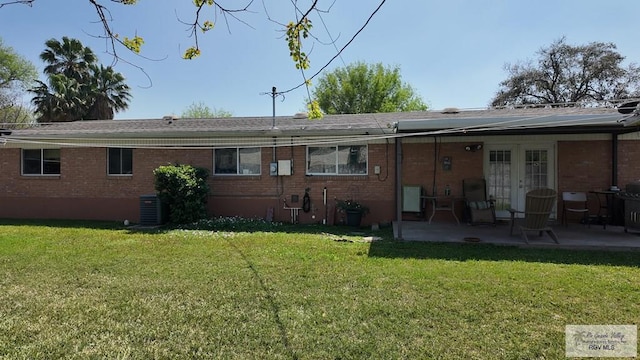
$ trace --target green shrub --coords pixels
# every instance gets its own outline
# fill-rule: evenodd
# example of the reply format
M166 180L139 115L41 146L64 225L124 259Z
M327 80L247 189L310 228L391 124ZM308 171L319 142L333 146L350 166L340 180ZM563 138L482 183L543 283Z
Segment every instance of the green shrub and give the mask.
M169 218L172 223L181 224L191 223L199 220L207 216L206 204L209 193L209 186L207 182L208 174L208 170L204 168L195 167L188 165L168 165L166 166L161 166L154 170L155 188L161 201L169 207Z

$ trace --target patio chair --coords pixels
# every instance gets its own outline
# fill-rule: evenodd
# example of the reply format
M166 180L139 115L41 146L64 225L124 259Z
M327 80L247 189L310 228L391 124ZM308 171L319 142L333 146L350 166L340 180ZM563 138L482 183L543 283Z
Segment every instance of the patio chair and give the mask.
M582 219L583 223L590 227L590 220L589 209L587 205L587 194L584 192L562 192L562 204L563 206L561 223L568 227L567 213L582 214Z
M463 196L465 200L465 216L471 225L484 224L491 224L495 226L496 222L495 209L494 202L488 199L486 193L486 180L481 178L475 178L471 179L463 179Z
M527 232L537 231L540 237L545 232L553 239L555 243L559 243L556 235L548 225L549 218L554 205L557 200L557 193L554 189L543 188L529 191L526 195L525 206L525 212L513 209L509 209L511 216L511 235L513 235L514 224L516 220L515 213L524 213L523 223L520 227L521 234L526 244L529 244Z

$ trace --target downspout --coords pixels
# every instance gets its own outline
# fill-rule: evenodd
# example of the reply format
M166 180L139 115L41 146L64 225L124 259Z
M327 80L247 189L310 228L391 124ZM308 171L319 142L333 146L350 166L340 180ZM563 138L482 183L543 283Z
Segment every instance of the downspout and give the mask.
M396 194L395 193L396 211L397 235L395 240L403 241L402 226L402 206L401 202L402 194L402 140L400 137L396 137L395 142L396 158L396 162L395 166L396 170L396 180L395 184Z
M614 132L612 132L612 163L611 184L609 185L615 186L619 185L618 184L618 134Z

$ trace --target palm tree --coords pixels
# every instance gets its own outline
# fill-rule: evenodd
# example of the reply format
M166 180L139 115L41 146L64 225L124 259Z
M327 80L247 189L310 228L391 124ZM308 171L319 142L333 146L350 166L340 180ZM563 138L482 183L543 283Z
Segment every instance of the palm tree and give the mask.
M48 75L63 74L69 78L74 79L80 82L89 75L90 66L96 63L97 57L90 48L86 47L77 39L71 39L67 37L63 37L61 42L55 39L46 40L45 44L47 48L40 54L40 58L47 64L43 72Z
M35 106L35 110L38 115L37 120L39 122L45 122L54 121L57 112L55 104L56 100L54 94L51 93L47 84L39 80L36 80L37 86L34 87L28 90L33 93L34 97L32 98L31 103Z
M123 75L115 71L111 66L105 67L97 64L97 59L91 49L83 46L79 40L63 37L61 42L55 39L46 40L46 49L40 54L40 58L47 64L43 72L49 79L48 85L38 80L37 86L30 90L34 95L32 101L39 115L38 122L70 121L92 119L113 119L116 112L127 109L131 98L130 89L126 83Z
M40 81L36 81L38 85L30 90L34 95L32 102L36 109L36 111L39 115L37 119L38 122L56 122L81 120L86 112L86 104L82 96L82 87L75 79L71 79L61 74L50 75L50 86Z
M93 65L90 67L91 75L88 92L88 96L90 104L88 110L86 119L113 119L115 113L127 109L131 98L130 88L125 82L125 78L121 73L115 72L111 66L106 67Z

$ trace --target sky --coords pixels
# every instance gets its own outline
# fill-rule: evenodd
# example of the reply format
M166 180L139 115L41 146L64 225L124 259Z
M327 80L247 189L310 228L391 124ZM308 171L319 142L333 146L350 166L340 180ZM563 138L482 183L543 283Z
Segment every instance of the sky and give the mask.
M505 65L536 59L536 52L564 36L568 44L579 45L595 42L612 42L626 59L624 64L640 62L640 49L636 22L640 3L636 0L460 0L387 0L355 39L324 71L329 71L355 62L378 63L399 68L403 79L434 110L450 107L465 109L486 108L507 75ZM195 43L184 22L193 21L195 8L191 0L139 0L137 5L127 6L101 0L111 11L112 27L121 37L139 35L145 39L141 57L117 47L117 53L122 59L115 63L115 69L124 75L132 91L132 100L127 110L116 114L116 119L160 118L166 115L180 115L190 104L202 102L211 108L227 110L235 116L271 116L274 104L269 94L274 85L278 91L287 91L301 84L303 77L290 58L281 24L296 19L291 0L254 0L247 12L235 14L241 19L225 18L210 10L201 15L217 24L213 30L197 37L203 54L195 60L182 60L183 51ZM39 58L46 40L65 36L78 39L97 54L102 65L112 65L114 61L108 42L99 37L104 34L95 10L88 0L35 0L32 7L16 4L0 7L0 35L4 43L33 63L41 75L44 65ZM312 14L314 40L306 41L304 50L310 54L311 68L305 74L311 76L327 64L364 24L382 0L319 0L318 7L324 11ZM308 94L303 86L275 98L275 114L285 116L304 111ZM240 0L219 0L220 5L230 7L244 2ZM297 0L300 8L307 7L311 0Z

